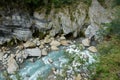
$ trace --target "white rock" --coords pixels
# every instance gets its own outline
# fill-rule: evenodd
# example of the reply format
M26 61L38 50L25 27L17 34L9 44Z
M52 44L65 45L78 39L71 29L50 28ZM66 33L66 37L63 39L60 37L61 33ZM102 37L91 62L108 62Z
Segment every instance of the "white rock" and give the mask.
M52 41L49 39L44 39L44 43L50 43Z
M42 55L47 55L48 54L46 48L42 49Z
M23 30L19 29L15 29L13 33L14 36L19 40L27 41L28 40L31 38L32 38L32 32L28 29L21 29Z
M23 63L23 58L19 58L18 61L21 63Z
M69 41L65 40L62 40L60 41L61 45L68 46L69 45Z
M8 56L8 54L5 54L3 57L5 60Z
M44 42L44 40L40 40L40 44L42 45L46 44Z
M59 42L55 40L54 40L49 44L52 46L60 46L60 42Z
M38 39L40 38L36 38L32 41L35 43L40 40Z
M40 45L40 43L39 38L37 38L32 41L38 46Z
M85 46L90 46L90 40L87 38L82 40L82 44Z
M63 35L62 37L61 35L60 40L65 40L66 39Z
M32 61L30 62L34 62L34 58L32 58L28 60Z
M44 45L40 45L39 47L40 49L44 48Z
M51 46L51 50L56 51L60 49L55 46Z
M0 52L0 60L2 60L4 53L2 52Z
M8 60L8 64L6 65L8 66L7 70L9 74L13 74L19 67L16 61L15 60L13 55L11 55Z
M48 34L44 39L44 43L50 43L51 41L50 36Z
M92 52L97 52L97 51L96 47L92 46L91 46L87 49Z
M29 49L25 49L25 54L28 54L30 56L37 56L41 57L41 50L37 47L35 48Z
M32 48L36 47L36 44L34 42L28 41L27 42L23 44L25 48Z
M91 39L92 36L96 35L96 32L99 28L97 25L95 26L95 25L89 25L85 31L85 35L87 38ZM97 26L97 27L96 27Z
M40 41L37 41L36 45L39 46L40 46Z

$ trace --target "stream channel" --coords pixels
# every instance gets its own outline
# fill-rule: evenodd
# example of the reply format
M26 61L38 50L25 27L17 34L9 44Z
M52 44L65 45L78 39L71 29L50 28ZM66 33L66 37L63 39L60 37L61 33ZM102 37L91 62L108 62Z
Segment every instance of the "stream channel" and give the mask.
M25 62L21 64L22 66L18 72L18 73L22 78L22 80L37 80L38 77L41 76L45 78L46 77L50 75L52 71L53 68L56 68L57 69L57 73L61 73L61 69L63 68L63 64L64 66L69 60L70 59L66 58L64 53L65 53L64 49L63 48L65 47L63 47L58 50L60 51L53 51L49 52L49 54L48 55L43 57L39 59L36 59L35 62L30 62L29 60L23 61ZM66 51L69 51L69 53L74 53L73 56L76 52L77 55L77 53L81 55L81 57L79 58L85 59L86 63L84 64L87 65L87 66L91 64L96 62L96 61L94 57L96 56L92 54L96 54L94 53L93 53L85 49L81 51L80 52L79 50L72 48L76 46L74 45L71 46L68 46L66 49ZM6 80L3 76L1 72L0 75L0 80ZM15 76L16 75L10 75L10 76L13 80L17 80ZM88 57L87 59L86 61L86 57ZM86 70L86 66L84 69ZM75 66L75 64L72 65Z

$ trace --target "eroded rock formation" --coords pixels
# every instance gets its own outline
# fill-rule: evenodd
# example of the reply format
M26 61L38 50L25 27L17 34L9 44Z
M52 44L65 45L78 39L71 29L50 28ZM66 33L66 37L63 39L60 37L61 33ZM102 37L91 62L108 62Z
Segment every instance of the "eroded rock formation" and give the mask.
M85 31L85 36L89 38L90 38L94 35L95 35L97 30L98 30L101 25L101 23L106 23L110 22L112 18L111 13L108 9L106 9L96 0L92 0L91 6L88 6L87 4L80 2L75 5L60 7L62 8L52 8L48 15L46 13L47 9L44 8L38 11L33 12L33 16L30 16L29 13L20 11L14 13L8 14L4 11L1 11L0 14L0 44L2 44L6 42L8 42L13 38L17 38L18 40L25 41L33 37L33 35L37 29L37 34L39 34L39 32L42 32L42 35L39 36L41 36L44 34L49 34L50 36L54 36L57 34L59 34L64 33L65 35L71 33L72 33L73 37L77 37L78 36L80 31ZM84 26L85 25L87 26Z

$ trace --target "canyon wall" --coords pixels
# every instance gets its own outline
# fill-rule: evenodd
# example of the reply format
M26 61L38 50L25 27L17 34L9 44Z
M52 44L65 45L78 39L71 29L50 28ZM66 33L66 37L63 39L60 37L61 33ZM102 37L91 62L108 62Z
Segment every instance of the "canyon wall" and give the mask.
M33 16L29 16L31 15L27 12L19 11L19 10L15 12L4 11L0 11L0 45L5 44L3 43L8 42L13 38L15 38L22 41L25 41L33 37L33 34L38 34L40 36L48 34L52 36L54 36L58 34L62 34L66 35L70 33L71 33L74 38L78 36L81 33L79 32L83 32L86 37L90 38L94 35L96 35L96 31L101 27L101 23L108 23L112 20L113 16L112 15L112 11L109 7L109 5L107 5L108 7L106 8L102 5L96 0L92 0L92 1L91 5L88 5L82 2L78 2L72 5L69 5L63 6L60 8L51 8L51 9L48 14L46 14L47 10L48 9L44 8L37 10L33 12ZM104 2L107 3L108 1ZM34 32L38 31L37 32L37 33ZM41 33L40 35L39 33Z

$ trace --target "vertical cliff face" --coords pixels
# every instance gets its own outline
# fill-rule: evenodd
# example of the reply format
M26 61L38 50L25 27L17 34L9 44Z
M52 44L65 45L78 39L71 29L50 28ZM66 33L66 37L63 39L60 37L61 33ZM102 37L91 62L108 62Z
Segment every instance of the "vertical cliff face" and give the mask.
M46 13L43 11L47 11L46 10L42 11L42 13L35 12L34 15L35 18L42 20L49 20L49 22L45 23L39 21L38 23L38 20L35 20L35 26L39 29L44 28L48 29L52 28L49 33L50 33L51 36L54 36L61 31L63 31L64 34L67 34L72 32L74 37L78 36L77 35L77 34L85 23L87 17L88 7L88 5L87 7L84 3L80 3L74 6L66 6L61 8L55 9L53 9L49 12L51 13L47 15L47 18L46 15L42 15Z
M17 38L17 39L26 41L27 40L33 37L32 35L36 29L37 30L40 32L43 32L45 35L46 33L52 36L54 36L57 34L62 33L67 34L72 33L74 38L78 36L80 31L85 31L85 36L90 38L94 35L95 35L97 30L98 30L101 25L101 23L108 23L111 21L112 17L110 10L106 8L106 9L96 0L92 0L92 2L90 6L82 2L75 3L74 5L64 6L60 8L52 8L50 12L49 10L49 14L46 14L47 10L48 9L43 8L38 11L32 12L35 14L32 16L30 16L29 13L25 12L23 14L22 10L20 13L20 11L9 14L6 13L6 11L1 11L0 14L0 29L1 33L0 37L0 44L2 44L7 41L13 37ZM6 36L7 33L9 37ZM86 25L88 26L83 26Z
M86 37L89 37L90 38L94 35L96 35L96 31L100 28L102 23L110 23L112 19L112 16L110 11L108 10L110 9L106 9L96 0L92 0L92 3L90 7L89 8L88 15L89 13L90 20L90 24L86 30L85 33Z

